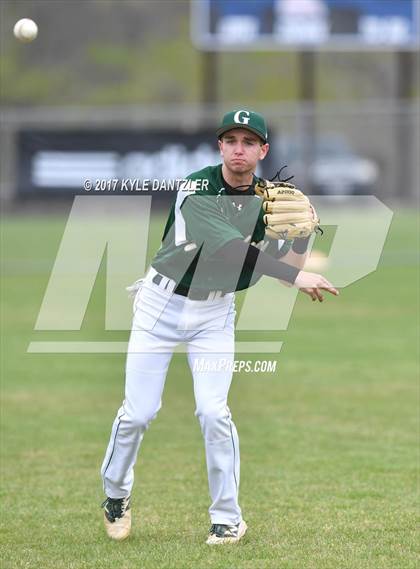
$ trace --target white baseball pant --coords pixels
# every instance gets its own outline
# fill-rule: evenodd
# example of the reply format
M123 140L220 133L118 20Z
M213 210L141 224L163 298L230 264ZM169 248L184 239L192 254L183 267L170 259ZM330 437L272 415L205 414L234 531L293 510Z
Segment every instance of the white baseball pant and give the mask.
M235 313L233 292L207 301L193 300L171 292L176 283L166 278L159 286L151 281L156 271L151 267L137 293L134 304L134 316L128 349L126 369L125 398L113 424L110 440L101 469L105 495L114 498L122 498L131 494L134 480L134 466L144 433L161 408L161 399L168 368L175 347L182 342L186 344L189 364L193 377L196 412L204 438L209 486L212 503L209 509L212 524L238 524L242 519L238 499L240 464L238 435L227 404L227 398L232 378L232 361L234 357L234 323ZM193 368L197 359L206 364L202 370Z

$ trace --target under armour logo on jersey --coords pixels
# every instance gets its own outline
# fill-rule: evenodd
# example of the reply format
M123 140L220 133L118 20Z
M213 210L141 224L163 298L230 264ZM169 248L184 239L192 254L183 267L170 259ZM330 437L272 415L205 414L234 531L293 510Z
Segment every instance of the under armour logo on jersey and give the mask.
M250 120L250 115L249 111L244 110L240 110L235 113L234 118L234 122L237 123L244 124L248 124ZM241 116L241 112L243 115L247 115L245 116Z
M241 211L241 210L243 206L243 204L242 203L238 204L237 203L233 201L232 203L235 208L239 211Z

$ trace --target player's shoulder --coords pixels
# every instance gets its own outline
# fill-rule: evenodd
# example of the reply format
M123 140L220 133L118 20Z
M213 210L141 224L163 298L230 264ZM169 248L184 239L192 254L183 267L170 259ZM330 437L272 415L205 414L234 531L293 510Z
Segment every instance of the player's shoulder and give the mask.
M199 194L215 195L219 192L221 185L221 164L213 166L208 166L190 174L186 177L187 185L189 184L189 190Z

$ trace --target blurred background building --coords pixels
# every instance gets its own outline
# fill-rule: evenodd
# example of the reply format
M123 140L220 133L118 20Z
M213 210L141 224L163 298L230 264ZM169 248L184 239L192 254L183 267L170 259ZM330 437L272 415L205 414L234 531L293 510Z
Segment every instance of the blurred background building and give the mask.
M270 178L283 164L305 192L336 195L373 194L385 201L416 202L420 179L418 0L198 0L148 1L102 0L23 1L1 0L0 100L1 104L1 201L3 208L18 208L41 200L44 205L85 193L83 185L85 179L176 179L219 159L214 131L222 113L232 108L252 107L267 116L272 151L259 173ZM36 20L40 36L31 44L21 44L13 37L13 24L23 16ZM174 198L172 192L156 192L152 198L159 204Z

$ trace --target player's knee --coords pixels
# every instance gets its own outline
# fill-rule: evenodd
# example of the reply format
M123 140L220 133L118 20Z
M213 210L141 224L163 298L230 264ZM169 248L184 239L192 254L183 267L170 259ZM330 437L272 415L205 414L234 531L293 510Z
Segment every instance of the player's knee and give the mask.
M226 438L230 436L229 417L229 413L226 407L217 407L205 406L196 409L196 416L198 417L204 437L208 440L213 440Z
M142 431L146 430L149 426L152 420L155 419L161 407L161 401L152 405L139 404L139 402L128 398L124 401L123 410L124 410L123 421L124 425L130 429L139 429Z
M156 418L157 414L157 411L153 413L134 413L128 415L128 421L131 428L140 429L138 430L144 431L148 428L152 420Z

